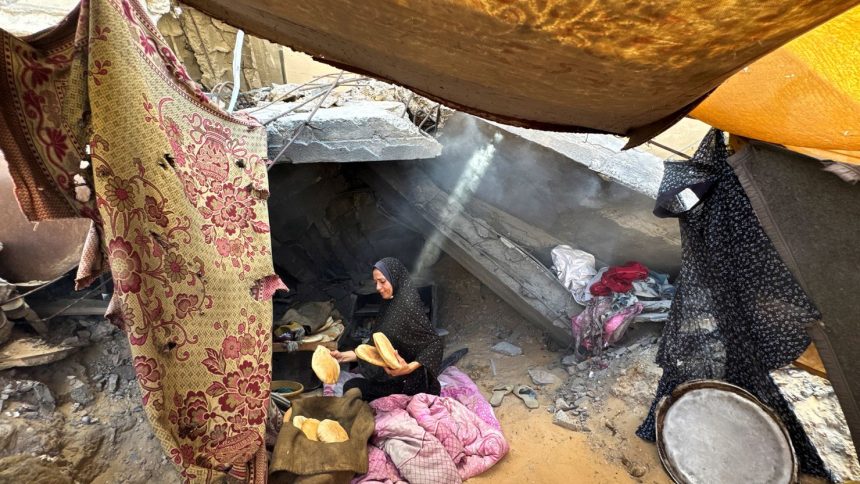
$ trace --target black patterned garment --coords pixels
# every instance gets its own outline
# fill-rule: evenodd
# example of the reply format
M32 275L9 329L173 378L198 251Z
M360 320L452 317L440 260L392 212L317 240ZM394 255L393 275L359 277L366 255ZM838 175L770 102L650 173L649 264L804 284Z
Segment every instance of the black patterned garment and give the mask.
M722 133L713 129L705 138L692 159L687 162L667 162L655 210L657 217L678 217L682 241L682 265L676 292L657 355L657 362L664 371L648 416L636 433L647 440L655 439L654 410L657 402L680 384L695 379L722 380L745 388L778 414L790 432L803 472L824 476L822 461L790 407L771 378L769 371L787 365L801 355L811 341L804 328L821 318L819 313L785 266L763 230L738 179L727 162L727 152Z
M409 362L416 361L421 364L420 368L403 377L391 378L378 367L359 360L359 370L366 377L348 381L343 390L353 387L361 388L363 400L370 400L392 394L401 394L413 395L419 393L439 394L440 386L437 377L443 354L443 345L441 337L436 334L426 314L424 305L412 283L408 270L397 258L384 258L376 264L384 267L383 273L394 289L393 298L389 300L383 300L373 332L381 332L387 337L403 359Z

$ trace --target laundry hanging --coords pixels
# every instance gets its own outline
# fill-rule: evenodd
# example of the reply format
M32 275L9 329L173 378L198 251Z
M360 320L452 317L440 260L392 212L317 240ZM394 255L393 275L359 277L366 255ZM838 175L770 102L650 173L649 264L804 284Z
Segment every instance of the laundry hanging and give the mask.
M723 380L748 390L777 413L788 429L804 472L821 475L825 473L821 459L790 407L769 375L770 370L787 365L803 353L811 341L805 328L820 319L820 315L783 263L758 221L740 183L727 162L727 151L721 131L711 130L689 162L667 162L654 214L664 217L679 217L682 242L682 265L676 292L657 354L657 362L663 370L655 399L648 416L637 432L638 436L651 440L655 438L654 411L656 403L680 384L695 379Z
M88 216L95 224L83 255L79 282L85 284L97 276L102 258L108 262L115 287L107 316L126 331L146 414L166 453L186 481L205 482L228 475L257 482L266 480L266 456L263 440L269 397L272 309L270 295L284 285L273 273L268 221L265 130L254 121L231 116L214 107L190 79L137 0L86 0L56 28L21 40L0 30L0 114L0 145L9 164L21 208L31 220ZM93 198L75 198L75 184L92 186Z

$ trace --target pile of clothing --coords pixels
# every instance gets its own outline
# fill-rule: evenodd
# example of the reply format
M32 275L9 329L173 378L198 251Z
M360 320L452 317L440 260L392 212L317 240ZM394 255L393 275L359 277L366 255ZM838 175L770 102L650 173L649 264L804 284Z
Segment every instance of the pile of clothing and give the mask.
M603 349L619 340L633 322L646 321L667 321L675 288L668 280L668 275L650 270L639 262L630 262L620 266L604 267L598 271L594 270L595 259L592 255L566 246L557 246L552 253L558 277L572 293L577 302L587 307L572 320L572 330L575 340L575 350L578 355L599 354Z

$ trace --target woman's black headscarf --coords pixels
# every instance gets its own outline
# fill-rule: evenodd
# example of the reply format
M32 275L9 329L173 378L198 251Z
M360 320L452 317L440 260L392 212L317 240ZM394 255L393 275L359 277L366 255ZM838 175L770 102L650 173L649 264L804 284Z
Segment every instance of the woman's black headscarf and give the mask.
M382 302L374 332L382 332L391 342L394 347L407 362L418 361L423 367L406 377L408 382L415 373L428 372L426 376L434 381L438 374L443 352L442 340L434 331L426 314L424 306L417 292L413 286L408 271L398 259L389 257L379 261L374 265L393 286L393 298Z

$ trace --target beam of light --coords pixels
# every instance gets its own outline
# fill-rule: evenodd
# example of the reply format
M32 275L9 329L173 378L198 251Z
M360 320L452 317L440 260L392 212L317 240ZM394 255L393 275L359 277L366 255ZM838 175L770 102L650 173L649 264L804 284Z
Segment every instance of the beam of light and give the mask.
M481 148L475 151L468 161L463 171L449 197L440 217L440 221L444 224L460 213L465 205L472 197L490 164L496 150L496 145L504 138L500 133L496 133L491 141ZM419 275L438 258L445 235L437 228L425 242L417 259L413 274Z

